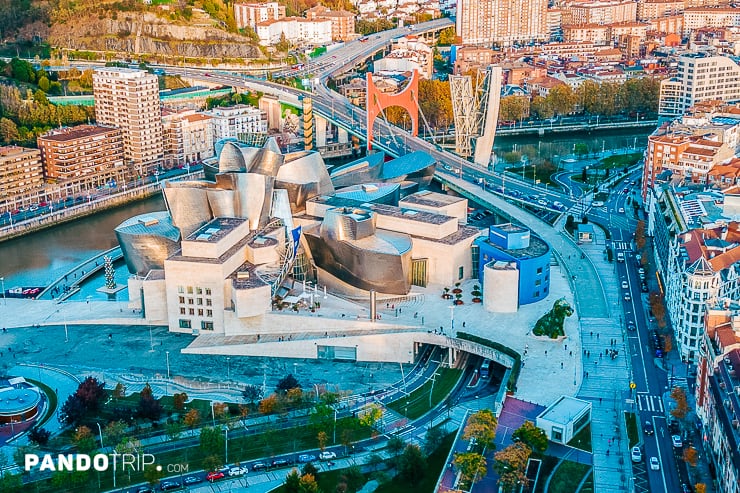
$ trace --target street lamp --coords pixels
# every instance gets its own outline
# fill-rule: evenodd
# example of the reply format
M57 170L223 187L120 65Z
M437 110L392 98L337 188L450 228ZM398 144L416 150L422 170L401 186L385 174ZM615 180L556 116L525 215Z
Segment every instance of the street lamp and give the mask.
M152 326L150 325L149 324L150 342L150 352L154 352L154 348L152 330Z
M102 431L100 423L96 422L99 432L99 436L101 447L101 449L104 448L103 438Z
M228 464L228 426L224 425L223 428L225 432L225 463Z
M449 306L450 311L451 323L451 331L454 331L454 310L455 306L454 304Z
M166 351L166 361L167 371L167 375L168 381L170 378L170 374L169 355L169 351Z
M230 379L230 357L228 357L226 358L227 364L227 378Z
M0 277L0 281L2 289L3 299L3 304L6 305L7 305L6 293L5 290L4 277Z

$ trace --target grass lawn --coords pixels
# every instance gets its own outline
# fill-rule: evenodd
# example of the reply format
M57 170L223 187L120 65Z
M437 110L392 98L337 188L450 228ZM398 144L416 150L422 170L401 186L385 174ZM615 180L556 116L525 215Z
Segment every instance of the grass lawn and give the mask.
M388 404L387 407L411 419L416 419L422 416L446 398L457 383L461 375L461 371L456 369L440 368L435 383L431 380L427 381L420 387L407 396L399 399ZM430 392L432 393L430 406Z
M602 169L613 168L623 168L626 166L631 166L637 163L642 157L643 153L631 153L629 154L617 154L609 156L601 160L597 167Z
M569 446L580 449L588 452L592 452L591 435L590 424L586 425L579 433L574 436L568 444Z
M549 485L548 493L572 492L576 492L578 486L590 469L589 465L568 461L564 461L555 471Z
M636 445L639 441L639 436L637 424L637 418L635 413L625 413L625 418L626 426L629 442L629 447L631 448Z
M42 427L49 418L53 416L56 411L58 404L58 398L56 394L53 389L46 385L40 382L35 380L27 379L28 382L38 387L43 391L46 396L48 400L48 407L46 413L43 417L39 419L35 426L38 427Z
M434 493L437 481L442 470L446 465L446 458L454 442L455 437L455 433L450 433L445 438L439 448L427 458L427 462L426 473L423 479L417 484L410 484L396 477L391 481L381 485L376 489L376 493L407 493L411 492L418 493ZM324 491L334 491L325 489Z
M593 473L590 473L588 479L584 482L582 487L579 493L594 493Z
M557 171L551 166L547 166L543 165L534 167L529 163L524 170L524 177L534 181L538 179L540 183L552 185L551 175ZM507 168L508 172L521 176L522 172L522 166L517 167Z
M539 474L539 478L537 483L535 486L534 493L544 493L544 488L548 478L551 475L554 468L557 464L559 459L555 457L551 456L546 456L542 458L542 462Z

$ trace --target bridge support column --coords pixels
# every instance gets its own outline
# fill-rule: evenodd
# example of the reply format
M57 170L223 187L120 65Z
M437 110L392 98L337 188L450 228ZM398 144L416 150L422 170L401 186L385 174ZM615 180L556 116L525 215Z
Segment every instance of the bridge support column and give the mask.
M327 143L327 127L328 123L325 119L315 115L315 144L317 148L321 148L326 147Z
M349 134L348 133L345 129L338 127L337 139L338 143L343 144L349 143L348 142L348 138Z
M450 347L449 349L448 347L448 360L450 368L454 367L454 365L456 361L456 352L454 348Z

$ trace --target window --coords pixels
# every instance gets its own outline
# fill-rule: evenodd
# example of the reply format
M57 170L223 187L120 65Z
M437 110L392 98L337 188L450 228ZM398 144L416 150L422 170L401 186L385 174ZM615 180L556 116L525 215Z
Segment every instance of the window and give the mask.
M201 316L202 317L204 313L203 309L198 309L198 316Z
M187 319L180 319L179 322L179 327L181 328L190 329L191 327L191 321Z
M538 267L536 273L538 274L542 274L543 270L543 268L542 267Z
M192 286L188 286L187 289L187 293L189 294L193 294L193 288Z
M178 286L178 293L182 294L183 292L184 294L184 287L182 286Z
M179 296L179 303L181 304L185 304L185 297L183 296Z
M206 311L206 316L208 317L212 317L213 315L213 311L209 309L207 310Z
M535 281L535 286L540 286L541 284L541 279L540 281L539 279Z
M197 305L203 305L203 299L201 298L197 298Z
M210 299L206 299L206 306L212 306L212 300Z
M214 330L213 322L201 321L201 330L210 330L210 331Z
M189 315L193 315L195 314L195 310L193 308L189 308L191 309L188 309L188 313Z
M194 303L194 299L192 298L188 298L188 300L187 300L189 305L193 305Z
M211 293L211 289L210 288L206 288L205 290L205 294L208 296L209 296L213 293Z
M463 279L464 275L464 267L462 266L460 266L458 270L458 279L461 280Z
M534 298L539 297L540 293L540 291L535 291L533 295Z
M201 295L202 293L202 288L198 287L196 287L196 294Z
M180 308L180 313L181 315L185 315L186 313L186 309L183 307Z

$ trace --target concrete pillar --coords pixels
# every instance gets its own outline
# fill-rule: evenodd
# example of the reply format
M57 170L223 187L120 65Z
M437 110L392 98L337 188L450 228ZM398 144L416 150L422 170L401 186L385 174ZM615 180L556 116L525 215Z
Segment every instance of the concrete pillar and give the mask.
M316 115L315 118L315 141L316 147L321 148L326 146L327 138L327 127L328 121Z
M339 144L344 144L348 143L348 136L349 136L348 132L344 129L340 127L338 129L338 137L337 139Z
M375 290L370 290L370 314L371 322L375 322L377 314L377 294Z

